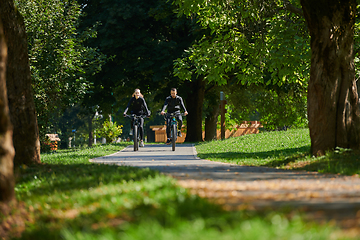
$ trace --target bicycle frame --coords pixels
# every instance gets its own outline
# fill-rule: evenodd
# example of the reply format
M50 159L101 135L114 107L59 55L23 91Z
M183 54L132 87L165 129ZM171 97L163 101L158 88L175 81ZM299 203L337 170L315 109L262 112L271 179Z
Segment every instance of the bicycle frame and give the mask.
M170 134L172 145L172 151L175 151L177 136L177 123L176 116L179 115L184 116L184 114L180 113L167 113L166 116L166 121L170 120L170 122L171 123L167 122L167 127L170 127Z
M147 116L143 115L140 115L133 114L129 115L124 116L130 118L133 120L133 127L132 125L133 131L134 149L134 151L138 151L139 147L140 137L139 129L141 121L140 123L140 119L142 118L144 118Z

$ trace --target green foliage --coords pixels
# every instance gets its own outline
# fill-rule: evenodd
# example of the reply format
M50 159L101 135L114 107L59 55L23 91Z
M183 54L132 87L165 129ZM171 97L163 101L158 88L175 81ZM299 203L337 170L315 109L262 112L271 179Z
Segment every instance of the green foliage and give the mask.
M191 194L185 189L179 187L174 179L150 170L132 167L89 163L89 159L114 153L126 145L112 144L99 146L78 151L62 150L55 154L41 154L43 164L17 169L18 177L15 189L18 200L24 202L30 218L24 231L19 239L120 239L192 239L196 240L209 239L252 239L293 239L328 239L335 233L336 229L325 224L320 226L302 219L300 214L296 212L289 214L278 212L235 211L231 212L224 211L220 206L210 203L206 200Z
M244 36L234 30L230 30L225 36L205 36L200 40L194 43L189 49L185 50L185 57L176 59L174 67L174 74L181 79L187 79L191 80L192 78L200 75L204 75L206 80L210 82L215 82L221 85L226 83L227 78L228 80L228 74L236 68L245 68L245 62L242 60L241 55L242 50L239 49L240 42L245 41Z
M307 127L308 123L307 116L306 94L306 90L300 88L291 89L293 91L287 92L273 90L261 91L256 93L256 110L259 114L260 119L265 129L273 130L285 128L290 127Z
M204 36L185 51L183 57L176 60L174 73L181 79L193 79L197 76L203 76L207 81L222 85L227 96L228 101L226 119L229 126L240 123L245 120L260 120L267 129L275 129L286 126L306 126L306 92L310 66L310 55L309 36L306 29L305 19L286 10L285 3L280 1L238 1L234 0L228 1L219 0L211 1L195 0L189 1L179 0L175 2L179 7L179 13L196 19L203 28L207 29L211 32ZM288 1L296 7L300 7L297 1Z
M192 74L202 75L210 81L214 81L220 84L225 84L231 75L235 76L242 84L255 83L275 83L280 85L284 83L297 83L306 84L310 63L310 53L309 40L304 19L285 10L283 2L279 1L226 1L221 0L215 1L194 0L190 1L177 0L180 14L196 17L202 26L211 30L211 35L205 36L188 50L186 55L175 63L175 73L178 77L190 79ZM265 80L267 73L271 73L271 79ZM294 0L295 5L300 6Z
M178 78L173 77L173 60L181 56L183 50L189 46L194 37L188 31L191 27L191 21L184 17L178 18L174 12L175 7L170 1L110 0L99 1L79 0L86 15L82 16L81 27L86 28L100 22L98 29L98 38L87 41L88 46L98 47L105 54L112 57L112 61L108 61L100 73L95 75L93 81L94 85L89 96L89 102L99 105L104 114L109 113L113 114L119 109L124 109L124 104L135 88L140 88L144 95L159 95L159 99L154 100L162 102L172 86L179 87ZM148 102L150 109L153 103Z
M360 75L360 14L357 14L356 16L356 20L354 28L354 55L355 73L357 80ZM358 12L360 8L360 1L356 1L358 2L357 8ZM359 81L357 81L357 88L360 89Z
M52 0L48 1L40 0L29 1L25 0L15 0L16 4L24 18L28 39L28 45L29 55L36 109L38 114L38 120L41 136L45 134L48 127L50 118L60 116L64 108L80 101L89 90L91 83L88 78L100 70L105 60L105 56L95 48L84 47L84 42L89 38L96 37L96 32L90 27L81 32L78 31L79 18L82 14L82 10L77 2L68 0L64 1L56 0Z
M117 125L115 121L114 123L107 120L103 123L101 128L96 131L95 130L95 134L99 134L100 136L105 138L107 143L110 143L115 140L115 138L119 136L122 132L122 125Z
M280 129L284 127L307 127L307 98L306 89L303 85L294 83L285 83L281 85L273 84L257 84L243 85L240 83L234 83L231 78L227 84L221 87L225 95L227 102L226 107L227 111L226 115L226 123L227 127L236 124L240 124L244 121L261 121L265 129L269 130Z

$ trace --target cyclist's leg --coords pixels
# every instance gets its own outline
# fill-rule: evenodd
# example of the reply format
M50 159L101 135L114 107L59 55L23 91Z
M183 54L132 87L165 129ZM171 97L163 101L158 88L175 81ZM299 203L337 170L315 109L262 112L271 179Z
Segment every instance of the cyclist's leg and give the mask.
M166 117L166 130L167 138L169 139L171 136L171 132L170 134L171 130L171 119L170 117Z
M177 115L178 129L179 130L181 130L183 122L182 116L180 114L178 115Z
M179 113L179 116L178 114L176 118L177 118L178 125L177 123L178 127L177 135L180 137L182 137L182 135L181 131L183 120L182 122L182 117Z
M144 119L142 118L140 118L140 124L139 128L140 140L143 140L144 131L143 130Z
M130 135L133 135L133 129L134 119L131 119L131 122L130 129L131 127L130 131Z

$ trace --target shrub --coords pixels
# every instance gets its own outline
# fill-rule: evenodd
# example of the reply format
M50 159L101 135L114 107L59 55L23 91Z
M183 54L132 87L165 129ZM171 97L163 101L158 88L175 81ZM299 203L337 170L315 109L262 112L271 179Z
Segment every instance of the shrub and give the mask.
M105 121L102 126L98 131L98 132L100 136L105 138L107 143L110 143L115 140L115 138L119 136L122 132L122 125L117 125L116 122Z

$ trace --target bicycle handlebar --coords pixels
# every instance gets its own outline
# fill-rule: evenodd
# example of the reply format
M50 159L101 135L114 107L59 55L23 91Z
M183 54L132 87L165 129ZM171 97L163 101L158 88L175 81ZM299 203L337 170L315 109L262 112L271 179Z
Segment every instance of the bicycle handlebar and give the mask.
M187 116L183 113L165 113L164 117L165 116L177 116L175 115Z
M127 115L128 114L124 115L124 117L133 118L141 118L139 117L144 118L148 117L148 115L137 115L135 114Z
M183 113L165 113L164 115L164 119L167 120L167 118L170 118L178 115L185 116L187 116Z

